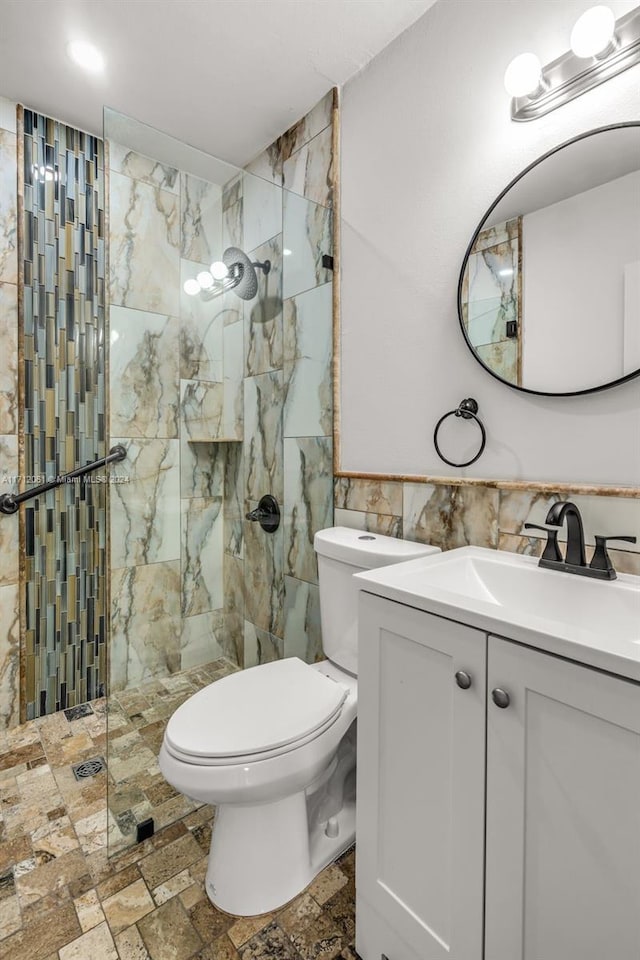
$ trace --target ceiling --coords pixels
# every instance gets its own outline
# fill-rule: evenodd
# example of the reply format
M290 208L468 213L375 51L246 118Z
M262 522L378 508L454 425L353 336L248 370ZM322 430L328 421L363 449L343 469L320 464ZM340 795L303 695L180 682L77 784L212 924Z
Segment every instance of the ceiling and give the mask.
M333 86L343 84L427 10L436 0L0 0L0 95L100 135L103 106L109 106L238 166L244 165L312 107ZM99 76L83 73L65 55L66 42L79 39L91 42L101 50L106 59L106 70Z

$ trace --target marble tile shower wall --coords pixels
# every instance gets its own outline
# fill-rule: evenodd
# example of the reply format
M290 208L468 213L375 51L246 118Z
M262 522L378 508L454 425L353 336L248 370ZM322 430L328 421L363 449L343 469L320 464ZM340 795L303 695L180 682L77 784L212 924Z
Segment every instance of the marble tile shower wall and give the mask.
M18 475L18 372L17 366L18 346L17 175L16 104L0 98L0 377L0 493L17 492L17 483L12 479ZM0 730L16 726L20 721L20 688L19 577L18 515L2 517L0 524Z
M129 456L114 472L124 481L111 487L111 600L112 606L111 689L115 691L137 686L143 679L165 675L217 659L225 651L237 663L235 644L225 635L223 601L223 499L225 468L225 426L233 437L240 437L241 423L224 424L223 342L225 322L238 319L226 296L209 304L183 293L183 282L221 256L222 206L221 188L110 142L110 442L125 444Z
M133 482L114 485L111 498L112 576L111 683L114 690L135 686L141 681L225 656L242 667L293 653L313 661L321 652L313 532L332 521L331 359L332 339L332 273L322 265L322 254L331 254L331 134L333 94L222 188L110 143L110 239L111 441L127 445L129 457L113 471ZM245 303L231 292L209 303L183 293L183 282L210 264L229 245L240 246L252 260L271 261L269 275L260 274L258 295ZM274 536L243 519L264 493L273 493L281 504L284 523Z
M383 481L338 477L335 481L335 523L341 525L432 544L446 550L468 545L473 545L536 556L541 554L545 541L544 534L531 537L524 529L524 522L543 523L551 504L558 500L571 500L577 504L583 516L588 561L592 555L595 534L623 533L637 536L639 542L630 549L620 550L609 548L609 553L618 572L640 575L640 516L637 499L618 496L591 496L561 492L557 493L523 489L504 489L491 485L453 485L395 481Z
M480 231L469 257L469 264L463 279L461 303L463 320L467 334L478 355L487 366L508 382L519 384L521 375L522 329L522 216ZM516 322L516 335L509 337L506 332L508 322Z
M252 259L270 258L273 270L262 280L258 298L244 306L244 444L234 452L241 462L229 460L229 534L225 539L226 598L237 618L242 605L238 583L244 583L243 665L247 667L290 655L312 662L322 656L316 562L313 547L314 532L333 523L332 365L333 297L332 271L323 265L323 255L332 255L332 135L335 105L332 91L313 110L247 166L243 182L242 214L245 245ZM257 524L241 519L265 493L272 493L282 506L282 523L276 534L266 534Z

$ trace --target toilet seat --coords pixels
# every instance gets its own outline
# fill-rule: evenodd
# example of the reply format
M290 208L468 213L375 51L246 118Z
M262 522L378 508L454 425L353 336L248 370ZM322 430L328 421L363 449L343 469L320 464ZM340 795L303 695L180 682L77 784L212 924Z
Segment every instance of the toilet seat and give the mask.
M190 697L172 716L166 729L164 742L169 754L186 763L201 765L232 765L265 759L287 753L318 737L335 722L349 693L348 687L294 657L254 667L222 678Z

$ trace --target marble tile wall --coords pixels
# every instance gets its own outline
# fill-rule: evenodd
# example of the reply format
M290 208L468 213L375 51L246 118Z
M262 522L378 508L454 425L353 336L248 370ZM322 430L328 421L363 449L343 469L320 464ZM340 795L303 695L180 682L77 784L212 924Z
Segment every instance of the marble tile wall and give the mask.
M462 317L469 340L483 363L506 381L518 384L520 380L522 333L522 218L515 218L480 232L470 255L462 286ZM507 337L506 323L516 321L517 337Z
M17 175L16 104L0 98L0 344L0 494L17 491L18 459L18 377L17 348L18 344ZM20 723L19 572L18 516L2 516L0 527L0 731L15 726Z
M640 511L637 499L611 496L588 496L563 492L556 493L522 489L501 489L495 486L434 484L396 481L382 481L337 477L334 485L335 523L368 531L436 545L445 550L467 545L474 545L536 556L541 554L546 538L543 532L524 530L524 522L543 523L551 505L558 500L570 500L578 505L583 517L588 560L592 554L595 534L623 533L637 536L638 543L617 550L615 543L610 544L609 553L618 572L640 575Z
M217 659L225 648L238 663L237 646L225 638L223 588L225 450L234 444L213 442L226 436L241 438L241 409L237 401L242 379L242 345L231 331L242 330L242 313L228 296L208 302L185 294L182 283L222 256L223 222L233 225L233 211L225 217L220 187L110 142L110 429L112 440L126 446L128 458L113 470L123 482L113 486L111 499L112 691L134 688L143 682ZM229 375L225 381L223 361L225 342L229 350Z
M242 228L251 259L271 260L269 277L261 278L258 298L244 306L244 439L241 465L235 464L236 488L242 483L241 509L231 503L232 485L227 488L228 531L225 540L225 564L242 565L244 590L243 665L247 667L294 654L309 662L322 658L316 561L312 543L315 531L333 523L332 486L333 464L332 419L332 272L321 264L323 255L332 255L332 140L333 96L331 92L306 116L246 167L243 182ZM257 524L240 519L266 492L274 495L281 505L282 523L276 534L266 534Z
M312 547L314 530L332 523L332 273L321 260L332 253L332 126L334 93L221 188L110 142L111 437L128 448L128 459L113 469L124 482L114 486L111 499L113 644L111 682L115 691L223 655L244 667L293 652L312 661L321 655L316 565ZM244 302L232 292L210 301L184 294L183 282L209 266L230 245L240 246L253 261L270 262L269 273L258 272L258 295ZM274 494L281 504L283 523L274 537L244 519L265 492Z

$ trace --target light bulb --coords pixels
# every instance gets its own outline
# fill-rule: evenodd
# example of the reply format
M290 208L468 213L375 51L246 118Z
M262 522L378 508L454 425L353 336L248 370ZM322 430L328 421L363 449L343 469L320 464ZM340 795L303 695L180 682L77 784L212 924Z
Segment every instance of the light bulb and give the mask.
M507 91L512 97L532 96L539 90L543 83L540 60L534 53L524 53L515 57L510 63L505 71L504 84Z
M208 271L203 271L198 273L196 277L197 283L199 284L200 288L206 290L211 288L214 284L214 280L212 274Z
M588 10L576 21L571 34L570 45L575 55L580 58L588 58L595 57L607 51L614 36L615 26L615 15L609 7L602 5L597 5Z
M187 295L192 296L197 295L200 291L201 288L199 282L195 278L191 278L186 280L183 286L184 291Z
M66 50L69 57L72 60L79 66L89 72L98 73L104 69L104 57L96 47L89 43L82 41L72 41L67 44Z
M228 276L229 272L227 265L221 261L216 261L211 264L210 269L211 274L215 280L223 280Z

